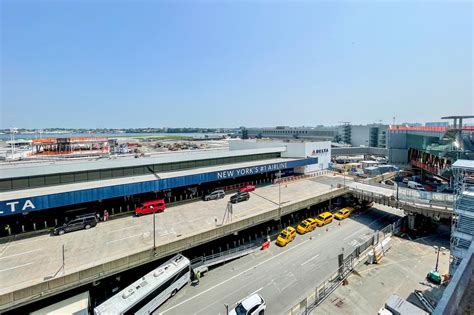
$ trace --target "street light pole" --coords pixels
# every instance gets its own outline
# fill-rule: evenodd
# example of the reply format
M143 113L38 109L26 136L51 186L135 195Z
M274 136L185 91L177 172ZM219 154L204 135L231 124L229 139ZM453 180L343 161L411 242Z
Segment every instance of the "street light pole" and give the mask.
M155 219L156 211L155 211L153 206L150 206L150 207L153 211L153 251L155 255L156 253L156 228Z
M62 265L63 277L65 274L65 246L63 243L62 248Z
M276 174L278 179L279 194L278 205L279 209L279 213L280 227L281 225L281 221L282 217L281 212L281 174L282 176L281 170Z
M437 250L437 257L436 262L435 271L438 272L439 258L440 249L442 248L438 247Z

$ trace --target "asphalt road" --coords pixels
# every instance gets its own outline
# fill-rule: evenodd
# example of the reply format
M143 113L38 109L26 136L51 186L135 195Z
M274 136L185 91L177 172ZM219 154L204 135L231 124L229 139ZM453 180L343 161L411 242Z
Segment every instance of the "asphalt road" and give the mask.
M298 234L294 241L284 248L277 247L273 242L269 249L262 251L258 250L252 254L211 270L203 277L197 286L187 285L176 295L156 310L153 314L225 314L224 304L228 304L232 308L236 302L244 298L254 292L258 292L267 301L267 314L281 314L285 312L298 302L333 272L337 269L337 256L343 251L350 253L352 249L362 243L370 237L374 230L378 230L395 221L404 214L400 211L377 204L377 208L370 209L363 213L342 221L340 226L336 220L326 227L317 229L312 232L302 236Z

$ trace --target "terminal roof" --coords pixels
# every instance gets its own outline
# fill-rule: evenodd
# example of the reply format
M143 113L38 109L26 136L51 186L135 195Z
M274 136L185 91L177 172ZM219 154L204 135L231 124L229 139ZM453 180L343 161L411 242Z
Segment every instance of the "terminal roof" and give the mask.
M130 167L188 161L241 156L256 154L273 153L286 151L286 147L273 147L271 148L248 149L238 150L216 150L196 151L190 151L167 153L162 153L152 156L148 156L137 158L127 157L112 159L97 159L85 161L63 161L47 162L43 161L35 163L23 164L4 164L0 166L0 179L14 178L36 176L63 173L67 173L105 169Z
M216 166L212 166L178 171L162 172L145 175L141 175L115 178L92 181L58 185L10 191L3 192L0 196L0 201L23 198L33 197L52 194L64 193L74 191L114 186L119 185L137 183L177 177L212 172L217 172L232 169L249 167L267 164L290 162L298 159L292 158L275 158L277 159L272 159L246 162Z

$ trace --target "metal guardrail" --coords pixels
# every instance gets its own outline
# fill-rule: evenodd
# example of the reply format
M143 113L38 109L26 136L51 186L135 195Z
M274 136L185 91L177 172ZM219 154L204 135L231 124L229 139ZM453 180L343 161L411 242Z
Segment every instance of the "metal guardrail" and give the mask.
M441 203L441 204L435 202L429 201L424 202L420 200L414 201L416 200L397 200L394 195L388 196L355 188L351 188L349 189L352 193L356 197L363 200L371 201L388 206L396 208L414 213L418 213L429 217L440 218L451 218L453 213L452 204Z
M191 265L193 268L201 266L210 266L222 263L227 261L233 259L246 255L255 250L259 246L257 241L247 244L234 248L214 254L198 257L191 260Z
M321 304L330 294L336 290L339 286L352 272L360 263L366 260L371 249L387 237L399 232L404 218L400 218L398 221L385 227L381 230L374 233L367 241L356 248L346 257L344 259L340 267L325 280L315 287L314 291L313 291L298 303L288 310L285 314L292 315L305 315L310 314L312 310Z

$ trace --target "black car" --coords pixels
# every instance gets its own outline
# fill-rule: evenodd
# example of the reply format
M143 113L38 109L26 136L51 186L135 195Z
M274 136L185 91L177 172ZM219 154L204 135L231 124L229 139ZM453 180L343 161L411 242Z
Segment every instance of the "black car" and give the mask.
M97 219L95 215L86 215L88 216L79 217L75 219L69 221L63 224L64 225L59 225L54 228L53 233L55 235L61 235L67 232L75 231L77 230L88 229L97 225Z
M230 197L230 202L232 203L236 203L244 201L249 200L250 196L251 195L247 192L238 192Z
M204 201L215 200L220 199L225 197L225 193L224 190L216 190L208 194L203 197Z

